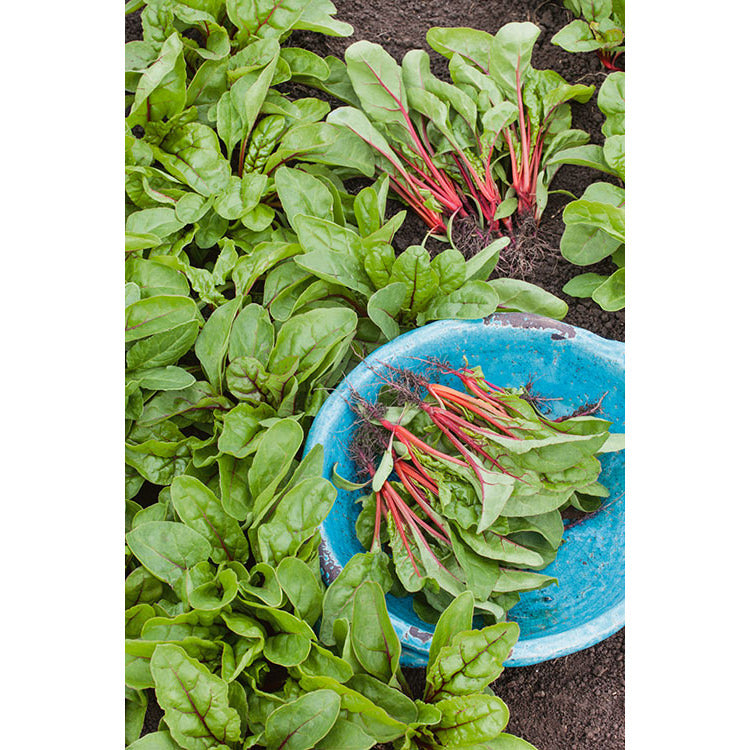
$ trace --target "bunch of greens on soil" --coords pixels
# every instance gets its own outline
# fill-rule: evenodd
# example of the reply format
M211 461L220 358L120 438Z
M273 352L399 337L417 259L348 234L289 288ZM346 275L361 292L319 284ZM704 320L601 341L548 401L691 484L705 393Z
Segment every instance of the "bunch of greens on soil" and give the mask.
M375 552L388 544L399 588L415 596L415 612L432 623L453 597L470 590L478 609L491 620L501 621L523 592L548 586L557 580L538 572L553 560L563 539L562 511L569 507L588 512L598 509L608 491L598 480L601 466L596 454L619 449L618 437L609 435L609 421L593 416L601 403L587 405L565 418L550 419L542 414L545 402L526 388L499 388L486 380L480 368L455 370L436 362L435 369L459 378L463 391L408 371L388 366L377 403L371 403L353 393L352 402L360 421L350 445L351 456L372 492L362 498L362 510L355 526L361 545Z
M618 269L608 276L597 273L586 273L573 277L562 289L573 297L590 297L605 310L611 311L623 309L625 302L625 187L598 181L588 186L581 197L568 204L563 213L565 228L560 244L561 255L572 263L582 266L591 265L609 257ZM577 163L595 168L618 177L624 185L625 175L624 112L624 73L616 72L609 75L602 85L597 102L606 119L602 128L605 139L603 147L588 145L576 150L574 157Z
M570 85L555 71L533 69L530 60L540 29L531 23L508 23L494 37L486 32L461 28L432 28L427 35L428 44L450 60L451 85L431 74L428 54L423 50L411 50L404 56L401 67L381 46L360 40L346 50L346 71L351 88L343 91L341 85L326 88L353 105L334 110L326 119L355 133L371 147L377 169L389 175L392 190L421 216L432 232L452 235L455 227L469 225L470 234L487 244L490 238L538 221L546 204L550 182L561 165L566 163L566 149L588 142L588 134L571 128L570 101L588 101L594 86Z
M563 5L575 14L577 18L556 33L551 42L572 53L595 51L602 64L607 70L614 71L621 70L615 64L624 51L625 27L625 0L563 0Z

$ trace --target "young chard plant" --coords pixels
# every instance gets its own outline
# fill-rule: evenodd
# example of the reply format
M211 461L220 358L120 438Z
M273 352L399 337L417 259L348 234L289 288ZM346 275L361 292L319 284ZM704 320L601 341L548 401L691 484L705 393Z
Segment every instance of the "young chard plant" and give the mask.
M440 91L449 103L452 97L461 110L467 127L476 127L476 111L471 102L456 89L436 79L429 71L429 60L424 52L413 50L405 55L403 68L379 45L362 40L350 46L346 52L347 72L362 109L342 108L329 115L329 121L349 128L370 145L376 155L376 164L389 175L391 188L418 213L432 231L443 233L447 232L447 219L453 215L464 216L471 210L470 199L456 180L460 175L470 173L474 180L462 186L472 192L476 181L486 196L484 219L494 223L494 211L501 198L494 183L481 167L482 177L477 173L473 159L460 145L447 118L447 106L436 93ZM453 147L450 154L437 153L428 133L428 124L433 130L442 124L442 134Z
M552 38L551 42L572 53L595 51L603 66L609 71L618 71L617 61L624 51L625 25L625 0L563 0L563 5L574 14L577 18L563 28Z
M605 136L604 147L594 147L599 153L591 152L592 146L585 146L578 150L577 163L596 168L618 177L623 186L600 182L589 185L580 198L568 204L563 213L565 227L560 246L561 254L572 263L582 266L594 264L609 257L617 268L612 274L586 273L573 277L562 289L573 297L590 297L605 310L612 311L622 309L625 303L625 228L624 73L618 72L610 74L602 85L597 104L606 117L602 130Z
M429 56L422 50L411 50L404 56L401 67L381 46L364 41L351 45L346 52L346 71L359 104L334 110L326 119L355 133L372 148L376 168L388 174L393 191L419 214L433 233L447 234L452 227L469 221L484 240L505 232L513 236L513 227L528 216L537 222L546 204L549 183L563 160L551 161L562 149L587 142L588 134L570 128L569 100L587 101L593 91L593 86L569 85L554 71L537 71L530 66L531 52L540 29L529 23L511 23L501 28L495 36L469 29L431 28L426 38L433 48L450 59L452 85L438 79L430 71Z
M570 101L587 102L593 93L595 87L578 84L570 85L553 70L536 70L531 65L533 48L540 31L533 23L507 23L494 36L468 29L433 28L428 31L427 41L435 50L449 59L451 76L454 82L476 100L479 110L488 123L502 122L497 135L507 144L507 154L498 176L509 188L507 211L514 205L519 218L531 215L537 222L546 205L550 182L564 161L559 155L565 149L588 142L588 134L571 128ZM515 109L515 117L503 123L503 115L509 104ZM490 127L490 133L495 137L494 128Z
M353 393L351 399L360 423L349 447L354 463L372 493L362 498L363 508L355 528L362 546L376 552L388 544L397 580L404 591L415 595L415 609L431 623L449 600L468 589L480 611L492 620L499 622L519 599L519 593L556 583L555 578L535 572L551 563L562 540L563 526L561 511L570 506L583 511L596 510L608 492L597 480L601 469L597 454L622 447L608 432L609 422L593 416L602 401L582 407L569 416L552 419L541 414L544 402L527 389L502 389L487 381L478 368L454 370L434 361L428 367L459 380L461 390L413 372L384 365L379 374L386 381L377 403L370 403Z
M502 739L505 748L529 748L527 743L503 732L509 713L502 700L486 693L518 637L518 626L507 622L472 632L472 597L467 593L446 610L436 628L423 698L414 700L399 666L400 642L389 620L381 585L389 586L385 554L355 556L325 595L320 578L316 528L335 500L335 489L322 477L322 450L313 450L292 473L278 457L261 469L288 477L268 493L267 511L257 514L258 525L248 535L209 487L194 477L182 474L173 481L164 520L155 520L142 512L128 519L126 540L129 558L125 592L126 667L126 740L129 750L197 749L238 750L244 748L340 750L345 747L366 750L378 742L392 742L399 748L439 748ZM154 732L142 734L148 698L154 695L165 714ZM322 615L320 639L313 628Z
M320 637L353 667L354 677L344 685L313 678L303 683L309 688L331 688L354 703L349 687L360 690L396 723L379 741L391 740L398 750L438 750L442 748L461 748L496 747L511 750L529 750L533 746L503 731L510 715L506 706L489 687L503 671L503 664L518 639L519 629L515 623L499 623L472 631L474 608L471 594L464 592L445 608L436 625L430 649L424 690L421 698L414 698L408 690L399 695L394 688L404 686L395 666L402 648L388 616L383 591L392 586L387 557L383 552L356 554L332 582L323 599ZM389 684L388 690L376 685L373 676ZM373 721L367 729L375 729Z

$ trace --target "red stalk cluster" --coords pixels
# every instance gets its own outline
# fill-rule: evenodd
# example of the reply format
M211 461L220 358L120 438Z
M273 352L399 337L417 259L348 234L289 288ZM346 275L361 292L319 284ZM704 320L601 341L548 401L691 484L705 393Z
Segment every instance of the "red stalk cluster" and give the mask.
M407 529L423 544L440 567L444 567L427 542L422 532L451 547L449 535L431 504L439 494L438 483L423 460L426 456L459 466L471 468L484 492L486 478L482 473L480 455L502 473L509 473L483 448L482 437L495 435L492 429L482 427L466 418L471 415L482 420L510 439L519 439L506 423L513 420L494 393L503 393L502 389L484 381L486 388L482 388L474 372L467 369L459 371L449 370L461 379L469 393L463 393L447 386L424 380L421 384L437 402L437 406L415 397L408 387L391 384L414 401L459 453L462 458L450 455L430 445L401 424L395 423L369 409L368 418L382 427L406 448L409 459L394 456L391 439L386 450L392 453L394 471L408 496L424 514L426 520L416 513L388 479L375 493L375 523L371 550L379 549L381 520L389 512L416 575L421 577L415 557L407 536ZM374 464L369 461L361 461L371 478L376 474Z
M605 68L610 71L614 71L623 72L622 68L617 67L616 62L621 55L623 51L621 50L615 53L611 50L599 49L596 53L600 61Z
M447 228L441 212L427 206L424 193L428 194L443 207L448 215L466 216L471 207L468 199L445 172L434 164L435 153L429 140L425 120L421 124L421 136L417 131L403 102L385 83L373 68L367 64L371 72L383 88L393 99L403 118L404 124L411 140L414 152L423 166L418 165L416 158L410 158L392 144L393 150L401 161L409 166L411 174L396 160L372 143L369 144L390 163L396 174L390 174L391 185L401 198L416 211L432 231L446 232ZM458 149L452 154L457 167L473 197L480 207L488 227L495 232L500 228L494 217L497 207L502 199L491 173L491 148L484 162L485 173L482 178L462 150Z
M512 185L515 190L518 202L517 210L519 215L532 214L537 221L536 189L548 116L539 128L535 139L532 145L531 121L526 115L523 102L523 90L520 78L520 63L516 70L516 84L517 102L519 115L518 132L514 123L503 130L503 135L508 146L512 173ZM514 147L514 141L520 143L520 159Z
M449 176L433 162L434 152L426 137L421 138L405 114L415 150L426 169L420 168L414 159L410 159L400 150L393 148L400 160L408 165L414 174L407 172L400 164L378 149L379 153L390 162L397 175L389 176L395 192L426 222L431 231L447 232L447 227L442 212L430 208L426 205L425 192L444 208L448 215L468 216L473 208L472 204ZM480 176L463 151L459 150L452 154L457 167L472 197L479 207L486 225L491 231L498 232L500 228L499 221L494 218L497 208L502 200L498 187L492 178L491 167L491 149L485 160L484 177Z

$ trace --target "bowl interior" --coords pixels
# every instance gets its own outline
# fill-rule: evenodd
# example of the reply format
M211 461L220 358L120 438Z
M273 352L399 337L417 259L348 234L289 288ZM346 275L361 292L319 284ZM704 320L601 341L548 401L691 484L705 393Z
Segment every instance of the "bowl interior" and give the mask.
M341 476L355 480L356 471L347 451L355 418L346 401L352 389L373 400L382 384L379 374L384 364L397 364L420 372L426 368L425 357L437 357L458 368L467 358L469 366L481 365L486 377L499 386L518 386L532 379L536 393L556 400L548 402L553 418L599 398L606 391L600 415L612 422L612 431L624 430L624 345L562 323L528 314L497 314L482 321L439 321L403 335L373 353L347 376L322 407L312 426L305 450L320 442L324 447L324 476L331 478L334 464ZM519 622L521 637L505 665L512 666L531 664L573 652L602 640L624 625L624 452L603 455L601 481L611 490L600 511L568 525L557 558L544 572L559 578L559 585L521 594L521 602L509 611L509 619ZM324 581L329 584L353 555L363 551L354 530L360 506L355 502L363 493L339 490L336 503L322 526L321 563ZM414 612L411 599L386 596L392 622L403 644L402 663L408 666L425 666L434 627L422 621ZM440 380L461 387L458 380L447 375Z

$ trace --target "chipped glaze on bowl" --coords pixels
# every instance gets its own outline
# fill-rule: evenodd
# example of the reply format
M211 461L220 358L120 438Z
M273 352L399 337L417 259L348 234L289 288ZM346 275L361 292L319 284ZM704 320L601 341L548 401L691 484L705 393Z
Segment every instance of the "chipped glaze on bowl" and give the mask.
M355 419L346 402L351 387L367 398L374 399L382 382L376 374L380 363L395 364L419 371L425 369L424 357L437 357L458 368L467 357L469 366L481 365L486 377L499 386L517 386L531 379L538 394L562 399L548 402L553 418L597 399L606 391L600 415L612 422L612 431L624 431L624 343L608 340L580 328L535 315L516 313L499 313L478 321L439 321L407 333L379 348L357 366L331 394L314 420L305 448L305 454L318 442L324 446L324 477L331 479L334 463L342 476L353 479L356 471L346 451ZM505 664L510 667L534 664L584 649L610 636L624 626L624 452L603 455L601 480L611 491L601 510L565 527L564 541L554 562L543 571L559 579L559 585L521 594L520 603L510 610L508 618L520 624L520 639ZM360 506L355 502L362 493L339 490L333 509L321 527L320 557L324 583L330 584L353 554L364 551L353 531ZM413 611L411 597L397 598L387 594L388 612L402 644L401 663L406 666L426 666L434 626L424 623Z

